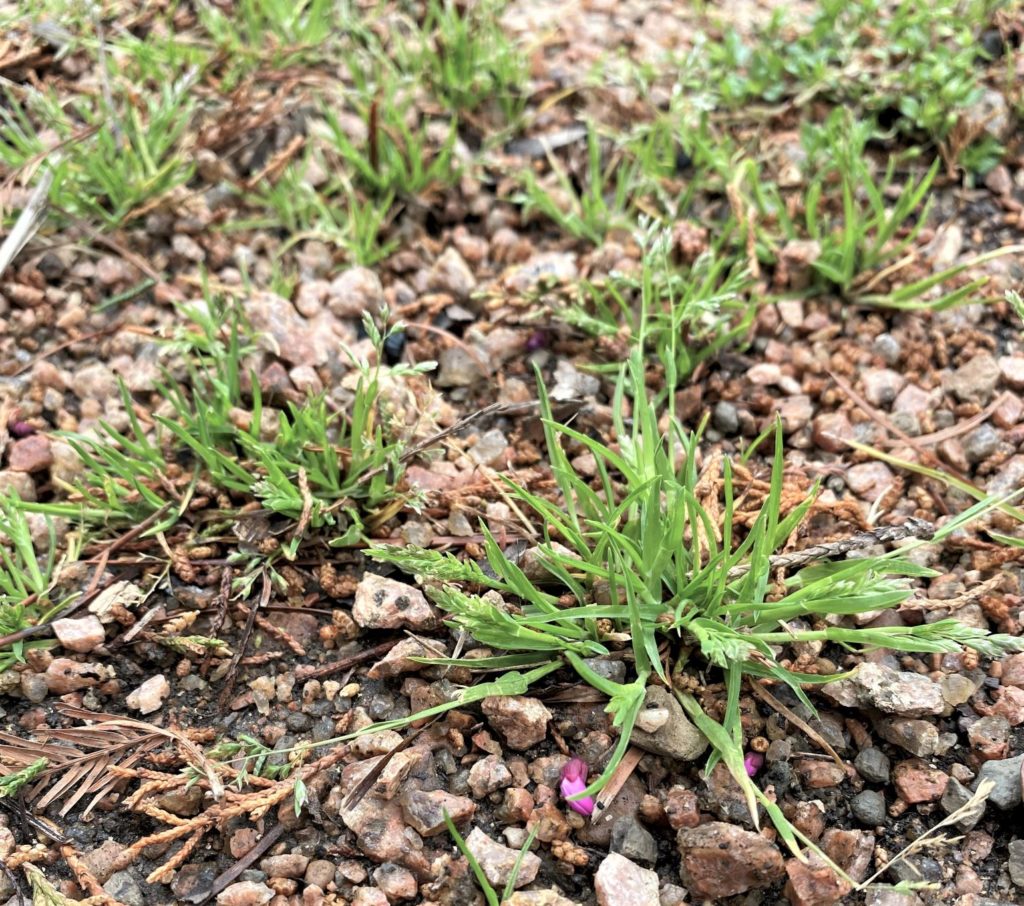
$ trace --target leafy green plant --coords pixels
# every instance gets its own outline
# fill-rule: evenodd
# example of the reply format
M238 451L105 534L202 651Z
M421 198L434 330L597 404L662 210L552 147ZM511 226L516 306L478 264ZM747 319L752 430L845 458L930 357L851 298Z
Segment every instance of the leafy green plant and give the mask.
M517 122L525 109L527 68L525 56L502 27L499 20L501 4L491 0L464 6L451 0L427 0L421 27L415 28L410 36L397 40L394 55L400 69L407 74L417 76L422 73L435 96L454 114L471 113L487 105L495 105L509 125Z
M900 161L897 156L890 156L880 178L873 174L864 151L876 128L872 122L856 120L845 111L837 110L831 114L823 127L805 126L804 143L812 161L830 161L816 171L809 182L804 202L807 234L822 244L821 256L811 264L815 270L845 293L849 292L860 274L871 272L895 258L910 245L926 221L930 201L924 201L941 165L937 158L926 173L918 178L910 178L899 188L894 181ZM834 178L838 180L842 207L837 217L829 218L826 188ZM894 188L898 192L895 203L889 204L889 194ZM899 235L910 218L911 227Z
M539 213L571 235L599 245L611 229L629 230L635 226L632 203L646 184L643 167L637 159L621 150L616 150L604 161L599 134L595 125L589 124L587 138L587 168L579 190L563 165L549 154L549 163L558 191L553 193L546 188L532 169L524 169L521 174L522 186L512 200L523 207L524 216Z
M390 436L377 408L383 366L357 362L360 374L348 413L330 411L325 394L315 395L301 405L290 403L282 410L267 410L255 376L246 381L242 360L249 348L238 309L211 303L207 309L188 308L193 327L180 330L170 349L183 357L185 383L167 374L158 390L169 411L155 414L152 429L141 424L126 390L121 390L131 430L124 433L101 421L99 438L73 434L66 437L83 459L86 474L74 489L81 501L29 505L44 513L81 518L91 522L136 521L159 516L150 532L166 530L187 510L200 482L211 485L240 504L258 500L267 513L311 529L332 526L342 542L349 543L363 531L363 518L372 519L397 501L395 485L400 477L402 444ZM380 352L391 331L402 329L399 323L382 330L367 316L366 332ZM176 486L166 478L166 463L183 458L187 464ZM396 376L420 373L434 366L429 361L413 367L399 366L389 371ZM285 557L293 558L302 535L296 532L279 550Z
M897 606L913 592L909 581L934 575L908 558L908 547L884 555L804 565L777 586L771 582L775 555L804 521L817 494L817 487L796 507L784 512L782 430L776 426L767 493L752 524L744 529L735 519L737 491L728 459L711 476L697 471L699 432L686 432L672 415L675 379L669 375L664 396L648 393L644 365L645 322L618 380L612 406L614 446L555 420L542 383L539 388L542 421L557 496L541 495L507 481L508 490L544 529L537 553L548 580L537 582L482 528L487 568L448 552L410 547L376 546L367 554L415 576L448 618L449 625L494 652L480 657L426 658L425 663L500 673L495 681L465 687L447 702L414 715L374 726L392 728L497 694L521 694L555 670L568 669L603 695L619 736L604 770L579 796L595 795L610 778L626 751L648 684L658 682L670 687L713 748L709 767L721 760L744 791L754 816L760 802L794 852L811 844L747 776L739 702L744 682L769 678L788 686L803 704L814 711L804 687L842 677L797 673L780 659L786 645L819 641L852 652L884 647L902 652L945 652L968 646L990 657L1024 648L1021 639L988 633L950 619L918 626L862 627L849 617ZM679 679L687 671L721 679L726 691L720 721L708 715ZM633 675L626 683L608 680L587 662L625 644L631 648ZM949 522L930 541L939 541L999 503L985 500ZM574 471L566 444L593 455L597 475L592 481ZM710 483L719 486L714 507L699 491Z
M27 515L29 506L12 493L0 497L0 636L8 636L48 622L68 604L71 597L55 602L50 599L58 564L56 534L52 521L47 521L48 534L45 556L41 559L37 556ZM0 652L0 673L23 660L27 649L53 647L53 640L28 641L20 639L12 642ZM72 545L64 558L74 559L77 549Z
M714 246L685 268L672 263L670 248L671 235L656 222L640 216L637 237L643 251L640 275L614 273L599 284L581 280L577 299L560 314L566 322L594 336L613 337L627 329L631 338L643 337L645 346L666 367L668 386L674 386L700 364L740 340L749 327L757 308L750 298L753 280L727 249L732 236L724 230ZM618 371L617 362L609 368Z
M325 140L327 147L339 157L352 181L375 195L379 204L381 198L414 197L434 187L451 185L458 179L459 169L453 151L458 136L457 123L453 118L448 127L445 139L437 148L429 140L423 125L415 128L409 124L408 117L411 101L396 100L399 89L393 85L381 90L382 94L393 93L387 103L380 102L375 96L359 107L368 129L366 145L361 147L348 135L335 110L328 106L322 108L327 134Z

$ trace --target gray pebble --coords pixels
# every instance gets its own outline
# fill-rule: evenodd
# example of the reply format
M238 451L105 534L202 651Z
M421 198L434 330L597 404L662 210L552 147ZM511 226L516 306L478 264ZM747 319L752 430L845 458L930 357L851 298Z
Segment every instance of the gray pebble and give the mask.
M717 403L713 411L712 420L713 426L725 436L735 435L739 429L739 416L735 405L730 402L722 400Z
M850 803L853 814L859 822L865 825L874 827L884 825L886 818L886 807L884 795L880 792L872 790L865 790L855 796Z
M1000 434L994 427L987 423L984 423L968 435L964 443L964 451L968 460L972 463L977 463L986 459L995 452L1001 439Z
M866 780L873 783L888 783L890 772L890 760L881 750L872 747L862 750L856 758L854 764L859 774Z
M1024 753L1013 758L987 761L982 765L973 789L977 790L978 784L985 780L992 780L995 785L988 800L1002 810L1008 810L1022 804L1021 768L1024 763Z

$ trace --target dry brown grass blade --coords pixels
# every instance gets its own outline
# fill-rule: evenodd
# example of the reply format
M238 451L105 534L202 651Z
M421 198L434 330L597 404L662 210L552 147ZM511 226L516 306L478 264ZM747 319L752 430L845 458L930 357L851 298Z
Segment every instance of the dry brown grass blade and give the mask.
M60 814L64 816L86 796L93 796L82 815L86 817L99 802L125 781L124 775L112 768L130 769L152 752L169 742L173 742L184 759L205 775L215 798L223 797L223 785L217 773L199 748L185 736L173 730L159 727L142 721L91 712L69 706L59 706L63 715L77 720L96 721L82 726L42 731L31 741L8 733L0 733L0 772L6 774L30 764L41 756L47 758L50 763L40 780L28 792L27 797L41 809L58 800L64 801Z

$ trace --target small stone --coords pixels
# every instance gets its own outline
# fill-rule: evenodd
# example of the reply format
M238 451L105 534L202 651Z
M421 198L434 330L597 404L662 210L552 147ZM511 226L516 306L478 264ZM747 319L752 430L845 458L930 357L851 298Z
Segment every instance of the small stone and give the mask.
M814 418L812 428L812 439L817 447L827 452L834 453L840 453L848 448L848 441L853 440L855 436L853 428L845 414L835 412L821 414Z
M872 351L882 359L887 365L892 366L896 365L900 360L902 353L902 348L900 342L890 333L886 332L877 336L872 344Z
M968 728L967 735L971 747L982 760L994 760L1006 758L1009 750L1009 743L1011 727L1010 721L1000 715L990 715L979 719Z
M988 403L1000 379L1000 368L994 357L985 350L971 357L968 361L949 376L946 383L949 390L963 402L973 402L984 406Z
M565 897L561 892L554 888L545 888L543 889L532 889L528 891L517 891L503 901L502 906L580 906L576 902Z
M404 673L413 673L421 670L426 666L411 659L414 658L427 658L444 656L445 652L433 650L416 638L408 638L400 641L387 653L383 659L375 663L367 672L368 677L372 679L380 679L393 678Z
M922 906L922 901L915 893L903 892L886 887L876 888L871 887L865 893L865 906ZM958 904L958 906L967 906L967 904Z
M264 883L251 881L238 881L228 886L217 895L216 900L218 906L262 906L270 901L276 893Z
M791 906L831 906L844 898L852 889L849 882L840 878L824 859L815 852L807 852L805 862L795 858L787 859L786 868L788 880L785 886L785 894Z
M846 470L845 479L848 487L856 495L869 502L873 502L884 494L892 485L894 481L894 476L891 470L884 462L865 462L853 466Z
M928 678L917 673L896 671L882 664L867 662L861 664L852 677L823 686L824 693L835 702L846 707L873 707L885 713L909 717L941 714L945 708L940 686Z
M459 301L467 301L476 287L476 279L465 260L454 247L448 247L437 260L429 272L428 285L432 291L447 293Z
M697 796L693 791L677 785L671 787L665 795L664 807L670 826L674 830L697 827L700 822L700 814Z
M1009 810L1022 803L1021 769L1024 764L1024 753L1009 759L987 761L982 765L973 789L977 790L979 784L987 780L995 784L989 797L989 801L1000 809Z
M495 696L484 699L481 708L491 726L503 735L509 748L522 751L541 743L547 737L547 725L552 715L540 700L524 696Z
M943 699L950 707L956 707L967 702L977 689L977 685L970 679L962 674L954 673L943 677L940 683Z
M783 431L788 434L798 431L805 427L813 416L815 411L815 407L809 396L805 394L796 394L784 398L777 403L775 407L782 424Z
M279 855L266 857L260 861L260 868L269 878L303 878L310 861L309 857L300 853L288 853Z
M882 751L874 747L870 747L861 751L856 758L854 764L859 774L866 780L873 783L885 783L889 782L890 766L890 760Z
M471 456L477 461L489 466L498 468L503 464L502 460L508 449L508 440L504 433L497 429L492 429L483 433L469 451Z
M429 604L421 591L415 587L371 573L366 573L357 587L352 612L353 619L363 628L384 629L409 628L416 630L437 628L440 623L440 618L436 608Z
M384 892L376 887L370 887L362 886L355 889L351 901L351 906L390 906L389 902Z
M15 441L8 450L8 466L11 471L31 474L42 471L50 467L53 462L50 442L47 436L42 434L33 434Z
M941 798L949 781L948 775L920 760L903 761L895 766L893 773L894 784L901 799L910 804L936 801Z
M874 856L875 842L875 835L866 831L845 830L837 828L829 828L822 836L821 845L826 855L830 858L856 882L860 883L868 876Z
M651 833L644 828L635 817L626 815L619 818L614 822L611 837L611 852L617 853L634 862L645 862L652 865L657 861L658 853L657 842Z
M618 853L612 852L603 859L594 876L594 888L599 906L656 906L660 903L659 894L659 880L656 872L643 868Z
M568 361L563 359L556 364L554 375L554 385L551 390L550 395L551 399L557 401L571 401L577 399L584 399L594 396L600 389L600 380L592 375L579 371Z
M974 135L984 131L999 141L1006 141L1012 133L1014 119L1007 100L1002 91L986 87L978 99L962 110L960 115L965 134Z
M116 375L108 366L102 363L93 363L82 367L76 373L70 388L81 401L89 399L103 401L116 397L119 393L119 387Z
M1003 381L1015 390L1020 390L1024 389L1024 356L1003 356L998 359L998 365Z
M683 761L694 761L707 749L707 739L687 718L680 704L670 692L659 686L649 686L645 694L643 709L648 710L656 709L668 711L670 718L656 731L650 734L634 727L631 739L632 744L648 752Z
M60 695L90 687L104 681L113 675L109 667L95 663L82 663L65 658L55 658L46 669L44 676L49 693Z
M418 885L415 877L408 869L393 863L385 863L373 871L372 877L377 886L384 894L390 903L415 898L418 892Z
M431 791L414 790L410 789L402 793L400 799L403 816L407 824L424 837L431 837L447 831L444 815L446 811L453 822L459 826L470 820L475 812L476 806L472 799L450 794L441 790Z
M964 807L973 794L959 781L951 777L940 799L940 806L947 815L951 814ZM963 832L971 830L980 820L984 814L985 807L983 803L980 808L958 821L956 826Z
M855 818L865 826L875 827L884 825L886 820L886 805L884 795L880 792L873 790L865 790L851 798L850 807Z
M147 898L133 870L129 869L114 874L104 883L103 890L115 901L124 906L145 906Z
M712 413L712 423L715 429L727 437L735 435L739 430L740 425L738 412L736 406L730 402L723 400L717 403Z
M438 357L438 373L434 382L437 387L445 388L454 387L465 387L473 385L483 377L484 373L483 363L479 357L473 355L460 345L454 345L443 348Z
M334 881L335 873L335 866L332 861L325 859L317 859L311 861L307 867L304 877L305 884L318 886L322 889L326 889L328 885Z
M804 786L810 789L829 789L840 785L846 778L846 773L844 769L831 760L812 759L804 758L796 761L793 765L795 771L799 775Z
M495 791L509 787L513 782L513 777L507 765L497 755L489 755L473 764L470 770L468 783L475 798L480 799Z
M968 461L972 463L982 462L995 452L1001 440L1001 435L995 428L987 423L983 423L966 437L964 444L964 452Z
M81 618L56 620L52 625L54 633L60 643L65 649L79 653L88 653L103 644L105 640L105 630L99 618L91 614Z
M890 369L866 369L861 375L864 397L874 406L880 408L888 408L894 401L907 382L906 378L901 374Z
M521 293L531 289L539 283L568 283L574 281L578 275L576 256L571 253L555 252L545 252L534 255L521 266L514 270L506 280L510 289Z
M330 283L327 289L327 305L332 314L340 318L361 319L364 314L376 315L385 302L384 290L379 277L374 271L364 267L354 267L343 272Z
M727 897L753 889L767 887L781 879L785 872L784 860L776 847L760 835L723 822L714 821L695 827L678 830L677 843L681 856L680 877L694 897L709 898Z
M937 729L932 722L919 719L896 718L896 719L879 721L876 726L880 736L887 741L899 746L911 754L920 757L929 757L938 753L941 746L941 740Z
M158 710L162 705L164 700L171 690L169 682L162 674L157 674L144 682L126 697L126 706L134 710L138 710L142 714L149 714Z
M1020 888L1024 888L1024 840L1019 839L1011 841L1008 845L1009 858L1007 864L1007 869L1013 883Z
M496 888L503 888L508 881L520 856L520 852L498 843L489 837L479 827L475 827L466 838L466 846L480 865L489 882ZM526 886L534 880L541 866L541 858L530 852L526 852L522 859L519 873L515 881L515 888Z

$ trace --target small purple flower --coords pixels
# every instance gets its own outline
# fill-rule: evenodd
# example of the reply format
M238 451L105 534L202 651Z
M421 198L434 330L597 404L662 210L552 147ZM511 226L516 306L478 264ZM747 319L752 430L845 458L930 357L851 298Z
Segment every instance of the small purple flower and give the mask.
M527 352L532 352L538 350L547 346L550 338L547 332L541 329L538 329L533 331L527 339L525 344Z
M17 438L24 438L36 434L36 428L28 422L18 420L14 420L9 423L8 427L10 434Z
M754 777L760 770L764 763L764 755L757 752L751 751L744 757L744 767L749 777Z
M568 798L584 791L587 785L588 766L581 758L573 758L563 767L560 788L562 794L568 801L569 807L575 811L586 816L592 815L595 807L594 799L589 796L574 801Z

